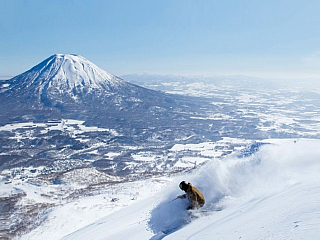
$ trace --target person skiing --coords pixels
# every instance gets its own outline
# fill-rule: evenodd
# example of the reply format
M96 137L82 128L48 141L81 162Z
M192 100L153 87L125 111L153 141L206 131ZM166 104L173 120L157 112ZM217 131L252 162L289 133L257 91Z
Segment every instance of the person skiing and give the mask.
M201 207L205 204L205 200L204 197L200 191L190 183L187 184L185 181L182 181L179 185L180 189L186 192L186 194L181 195L177 197L182 199L186 198L189 200L190 204L191 205L187 208L188 210L192 209L196 209Z

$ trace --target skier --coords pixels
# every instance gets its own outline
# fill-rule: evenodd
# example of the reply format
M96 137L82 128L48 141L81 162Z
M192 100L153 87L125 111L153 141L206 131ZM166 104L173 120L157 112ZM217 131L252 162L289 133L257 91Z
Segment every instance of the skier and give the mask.
M192 209L196 209L201 207L205 204L205 200L201 192L195 187L190 183L187 184L185 181L182 181L179 185L180 189L186 192L186 194L181 195L177 197L182 199L184 198L188 198L190 205L187 209L189 210Z

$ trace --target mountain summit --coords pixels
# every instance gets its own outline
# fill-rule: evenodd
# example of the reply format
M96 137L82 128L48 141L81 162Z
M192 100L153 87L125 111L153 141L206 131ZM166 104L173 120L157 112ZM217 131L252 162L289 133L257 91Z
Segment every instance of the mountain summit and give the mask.
M87 93L93 90L106 91L112 91L125 85L124 81L98 67L94 64L83 57L79 55L67 54L55 54L45 60L31 69L13 78L10 89L15 90L13 89L25 90L42 95L48 92L58 92L75 96L78 93Z
M7 81L5 87L1 89L1 92L22 102L28 102L32 105L40 105L46 107L55 107L60 108L64 106L75 104L77 109L82 108L81 104L90 105L94 105L100 109L100 104L111 106L114 103L119 105L119 103L124 103L132 100L136 102L142 102L146 99L140 99L141 95L145 98L151 100L155 95L154 91L143 88L129 83L105 71L83 57L78 55L68 54L55 54L45 60L29 70ZM123 109L126 106L118 106Z

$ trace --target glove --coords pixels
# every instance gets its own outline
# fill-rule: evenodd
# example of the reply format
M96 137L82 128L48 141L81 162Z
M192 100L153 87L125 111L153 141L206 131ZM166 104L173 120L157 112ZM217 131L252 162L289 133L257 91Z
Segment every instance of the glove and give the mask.
M176 197L182 199L186 198L186 194L183 194L178 196Z

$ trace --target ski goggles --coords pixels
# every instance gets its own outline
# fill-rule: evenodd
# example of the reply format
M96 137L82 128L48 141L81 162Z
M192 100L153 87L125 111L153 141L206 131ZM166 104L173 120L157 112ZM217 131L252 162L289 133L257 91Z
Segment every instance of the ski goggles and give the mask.
M183 188L183 185L184 184L180 183L179 186L179 187L182 191Z

